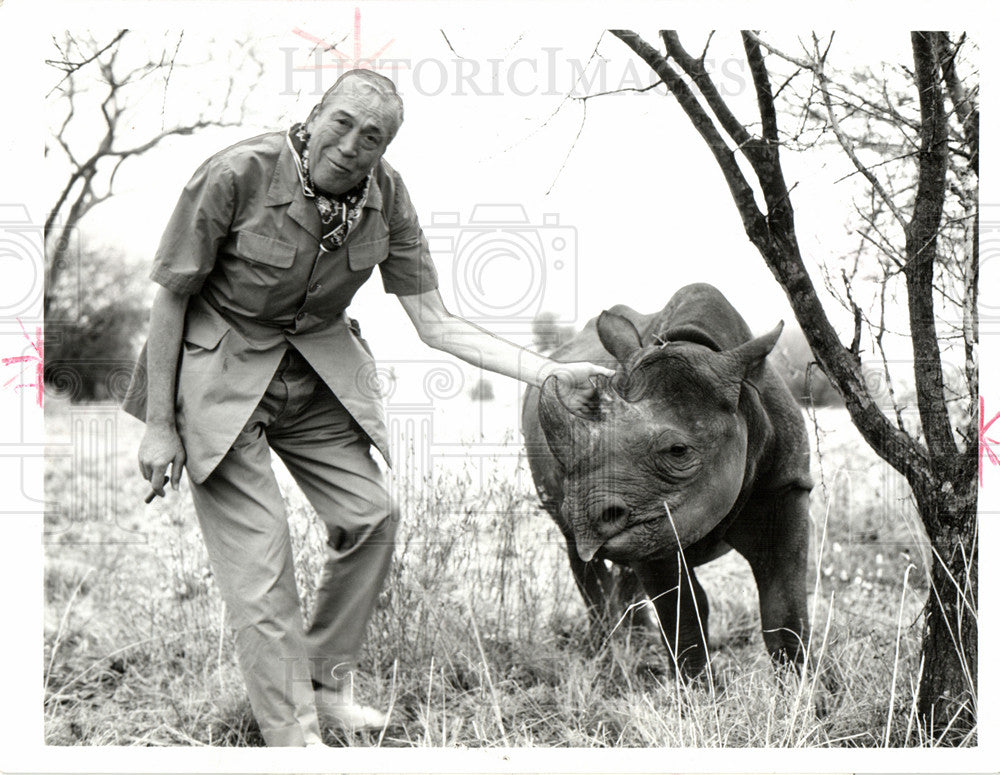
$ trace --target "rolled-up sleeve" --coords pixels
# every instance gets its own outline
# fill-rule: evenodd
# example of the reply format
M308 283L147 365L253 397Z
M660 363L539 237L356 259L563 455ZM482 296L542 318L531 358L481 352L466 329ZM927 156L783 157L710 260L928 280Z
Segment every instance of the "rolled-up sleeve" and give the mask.
M404 184L397 173L393 172L394 184L393 203L389 221L389 241L388 256L379 266L385 291L397 295L413 295L436 289L438 285L438 278L429 250L427 241L420 226L416 213Z
M222 158L212 157L200 166L183 190L159 244L150 275L152 280L175 292L188 295L197 294L214 265L218 249L230 230L236 201L234 174Z

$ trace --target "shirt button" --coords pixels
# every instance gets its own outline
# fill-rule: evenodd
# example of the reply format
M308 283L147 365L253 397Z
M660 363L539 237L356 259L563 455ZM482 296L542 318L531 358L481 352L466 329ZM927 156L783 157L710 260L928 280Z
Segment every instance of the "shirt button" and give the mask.
M304 319L307 313L301 312L296 315L295 319L296 321L300 321Z
M312 284L308 289L310 293L315 293L321 288L321 284L317 282L317 283Z

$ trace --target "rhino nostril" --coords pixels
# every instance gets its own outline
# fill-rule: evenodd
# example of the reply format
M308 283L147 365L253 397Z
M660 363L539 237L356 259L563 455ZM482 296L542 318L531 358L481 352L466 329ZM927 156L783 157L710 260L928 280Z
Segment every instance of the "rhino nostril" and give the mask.
M602 517L603 521L611 523L622 521L629 515L629 511L624 502L619 501L605 507L602 513Z

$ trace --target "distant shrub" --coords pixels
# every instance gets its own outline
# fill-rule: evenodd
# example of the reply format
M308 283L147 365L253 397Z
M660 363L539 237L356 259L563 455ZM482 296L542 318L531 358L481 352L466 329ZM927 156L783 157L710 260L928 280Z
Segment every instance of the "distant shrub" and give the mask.
M148 290L145 273L130 266L119 251L85 247L80 251L78 271L63 272L55 286L46 288L49 306L46 320L44 374L46 389L74 401L97 400L121 400L126 389L141 335L145 331L148 308L146 297Z
M800 404L821 407L834 407L843 406L843 401L816 361L801 329L793 323L787 325L769 359L782 377L796 399Z
M480 378L473 385L469 391L470 399L477 401L489 401L494 400L495 396L492 382L488 380Z
M548 353L570 340L576 332L573 326L559 323L557 315L553 312L543 311L538 314L532 322L533 348L543 354Z

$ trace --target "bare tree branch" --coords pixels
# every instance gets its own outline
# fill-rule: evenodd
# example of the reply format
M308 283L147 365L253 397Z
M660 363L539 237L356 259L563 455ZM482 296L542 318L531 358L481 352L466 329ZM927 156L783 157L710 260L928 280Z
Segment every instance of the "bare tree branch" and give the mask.
M766 228L763 216L757 206L753 192L738 165L734 152L720 135L714 124L678 73L673 69L662 55L635 33L627 30L611 30L612 34L619 38L637 53L657 74L674 96L715 157L737 206L740 215L748 232L752 230L756 232Z
M635 33L627 30L611 31L649 64L664 82L712 152L728 185L748 236L788 295L797 318L824 370L842 395L855 423L871 446L896 468L915 481L926 481L930 475L926 452L889 420L878 407L865 382L858 358L841 344L819 300L802 260L794 233L793 213L774 144L774 159L759 170L757 176L768 206L767 218L758 209L751 189L736 162L734 151L727 146L713 123L681 77L656 50ZM767 74L758 67L754 74L759 104L763 102L763 112L774 110ZM747 45L754 47L756 43L751 33L746 33Z
M443 29L439 29L439 33L440 32L449 50L459 59L464 59L455 50L452 44Z
M905 433L905 428L902 413L896 397L892 376L884 345L884 336L886 332L885 314L886 310L886 297L887 283L882 283L880 287L879 302L879 319L875 342L880 355L888 393L894 411L897 427Z
M759 139L751 135L740 121L734 116L716 88L704 66L704 57L697 59L691 57L681 44L676 31L661 30L660 35L664 43L667 56L675 60L688 77L694 82L718 121L733 140L741 148L748 159L754 159Z
M506 153L520 143L536 134L549 125L554 118L571 99L573 95L566 93L555 108L539 125L523 138L513 143L502 149L501 153ZM586 64L580 71L572 87L575 88L594 59L598 54L599 47L604 37L604 32L602 32L594 46ZM549 189L550 191L555 182L555 178ZM582 124L578 135L582 128Z
M962 42L952 44L946 33L940 33L936 40L937 54L951 102L962 127L963 138L968 148L970 166L978 176L979 134L979 111L975 99L975 92L967 92L957 74L955 60Z
M198 118L166 127L151 137L123 148L115 147L123 133L122 129L129 120L126 115L135 98L130 87L156 73L164 73L164 102L175 69L180 66L176 61L181 39L177 40L171 51L166 49L124 72L118 56L128 31L123 29L106 45L83 41L67 34L64 44L54 43L62 59L49 61L54 66L66 72L50 94L56 93L65 113L55 133L55 141L65 154L70 165L66 180L46 218L45 229L47 284L49 288L57 287L59 275L66 263L61 260L70 242L61 238L67 229L73 229L90 210L112 197L117 176L125 161L145 154L169 137L190 135L209 126L235 126L240 122L222 119L231 103L236 102L235 75L229 78L226 92L218 118L209 118L205 110ZM92 141L86 154L78 153L70 134L76 119L83 121L83 103L96 84L101 90L97 104L88 109L99 117L101 128ZM47 294L45 304L47 310L50 298ZM256 61L251 51L247 56Z
M756 39L744 33L742 37L745 50L756 90L759 111L762 121L762 132L764 140L774 144L773 153L776 159L778 136L777 118L768 76L760 46Z
M888 207L902 228L906 229L906 220L901 211L885 190L875 174L861 162L856 153L852 142L840 126L831 98L826 77L823 68L817 45L817 67L814 71L823 99L831 127L842 148L858 172L867 179L884 204Z
M45 60L45 64L56 67L65 71L64 77L46 94L46 98L59 88L64 81L77 71L91 62L96 60L104 53L118 44L121 40L129 31L127 30L120 30L112 40L99 50L79 62L69 62L64 56L63 60L53 60L49 59Z
M845 106L867 110L873 117L907 127L915 133L919 130L919 122L904 116L895 109L887 94L883 94L885 101L881 103L874 102L857 93L858 91L827 77L826 81L833 97L842 99ZM760 37L757 32L749 31L745 35L755 41L764 49L802 70L807 70L815 74L822 64L819 58L815 58L815 52L806 50L808 58L791 55ZM824 61L832 43L832 37L821 57Z
M585 99L582 103L583 112L581 117L580 124L567 152L549 187L544 194L547 196L551 192L567 163L582 133L586 120L587 105Z

